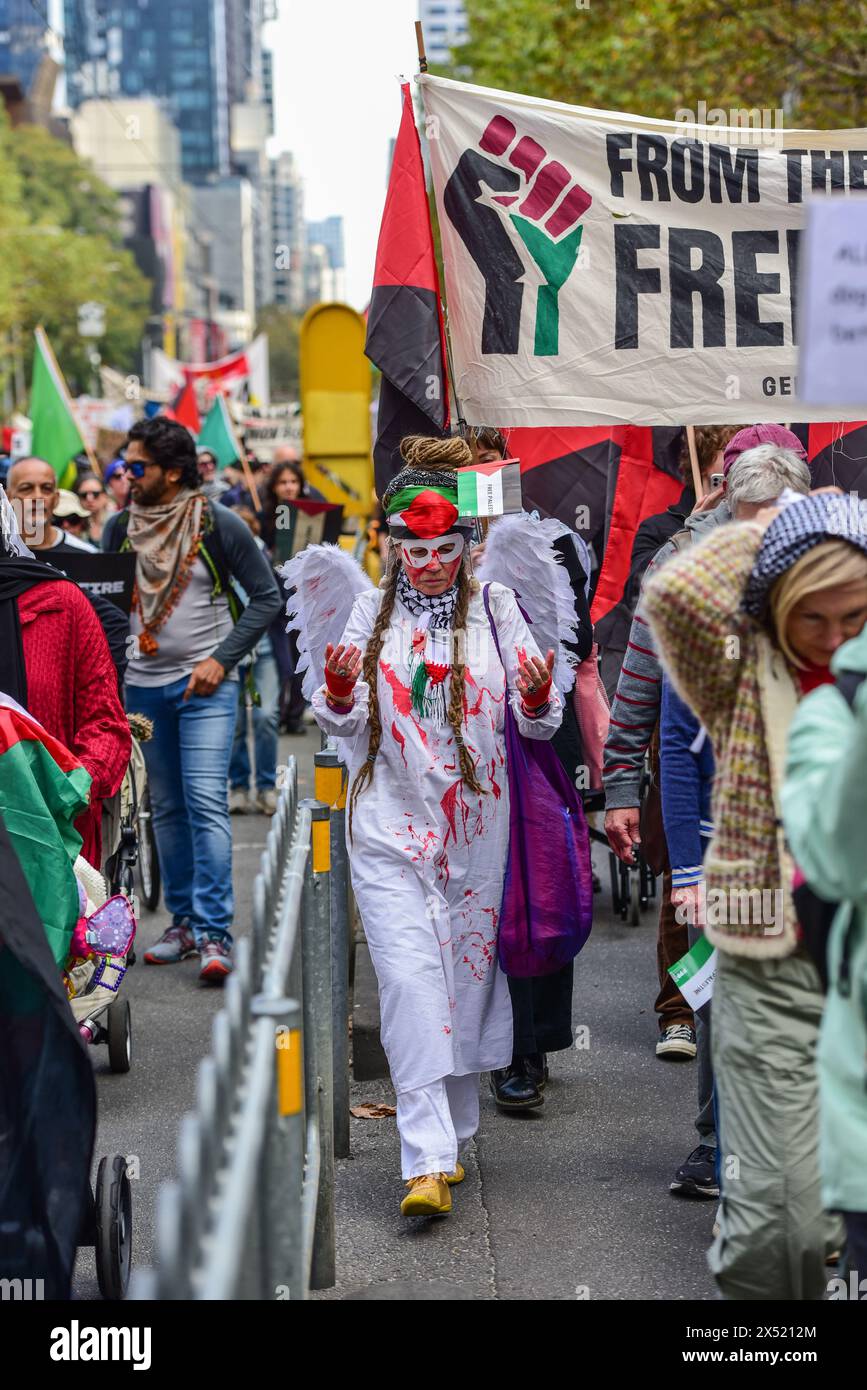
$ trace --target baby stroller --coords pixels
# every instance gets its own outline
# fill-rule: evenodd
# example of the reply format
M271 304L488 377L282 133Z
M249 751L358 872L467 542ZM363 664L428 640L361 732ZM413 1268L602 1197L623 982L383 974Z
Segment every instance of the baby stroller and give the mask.
M107 1043L111 1070L116 1073L128 1073L131 1063L131 1023L129 1002L118 995L132 952L135 930L132 902L123 892L109 896L104 878L80 856L74 864L82 913L73 935L66 981L72 1011L82 1037L91 1045ZM132 1213L131 1189L125 1157L117 1154L100 1159L92 1203L87 1211L79 1244L94 1246L98 1284L104 1299L123 1299L129 1282L131 1262Z

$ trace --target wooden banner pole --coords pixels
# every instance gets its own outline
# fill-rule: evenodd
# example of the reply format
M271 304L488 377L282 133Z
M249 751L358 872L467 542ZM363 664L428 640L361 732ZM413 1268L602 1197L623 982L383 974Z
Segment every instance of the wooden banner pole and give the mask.
M425 49L425 42L423 32L423 26L421 21L415 21L415 30L419 63L419 70L424 73L428 71L428 67Z

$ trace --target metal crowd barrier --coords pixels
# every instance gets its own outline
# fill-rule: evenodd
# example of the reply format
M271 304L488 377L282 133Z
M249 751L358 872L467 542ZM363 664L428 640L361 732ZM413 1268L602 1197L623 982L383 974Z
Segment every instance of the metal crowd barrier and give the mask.
M133 1271L129 1298L149 1300L305 1299L310 1289L330 1287L335 1281L334 1155L349 1155L348 1011L349 889L344 837L345 771L333 749L314 755L317 799L299 800L296 759L291 757L254 888L252 934L236 943L234 971L225 984L225 1005L213 1021L211 1050L198 1067L196 1109L184 1116L179 1131L176 1179L162 1184L156 1196L154 1266Z

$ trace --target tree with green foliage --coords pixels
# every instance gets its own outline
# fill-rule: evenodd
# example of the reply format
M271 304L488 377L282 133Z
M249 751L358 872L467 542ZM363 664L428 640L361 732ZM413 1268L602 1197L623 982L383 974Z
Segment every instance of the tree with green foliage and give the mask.
M821 4L784 0L747 5L713 0L526 0L466 0L469 40L454 52L453 68L435 70L483 85L600 109L625 111L661 119L675 119L678 110L696 111L702 99L709 108L782 110L787 128L831 129L863 126L867 109L867 6L846 0L822 0Z
M300 316L291 314L285 306L272 304L262 308L259 313L255 333L264 333L268 335L271 397L284 400L297 400L299 396L299 346Z
M9 345L24 349L28 380L34 327L43 324L64 372L73 387L83 388L93 377L88 354L96 345L104 360L124 371L133 367L149 310L150 284L122 243L120 200L70 148L43 129L28 125L12 127L4 110L0 109L0 177L4 191L0 219L0 342L8 346L5 354L0 353L0 378L7 378L11 369ZM105 305L106 331L100 340L83 340L78 333L78 308L89 300Z

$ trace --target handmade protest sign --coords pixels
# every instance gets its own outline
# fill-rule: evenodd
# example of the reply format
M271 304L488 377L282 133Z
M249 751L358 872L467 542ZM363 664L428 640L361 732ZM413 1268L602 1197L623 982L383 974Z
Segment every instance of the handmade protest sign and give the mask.
M813 404L864 405L867 401L867 197L845 200L815 200L809 206L801 280L800 355L799 374L801 398Z
M479 464L457 470L458 494L458 512L460 517L490 517L520 511L522 507L520 464L518 460L512 459L486 464Z
M834 406L796 407L797 264L806 200L816 192L838 196L867 187L867 132L801 132L760 124L723 126L691 124L592 110L422 75L425 121L442 239L456 394L468 421L506 426L591 426L618 422L657 425L844 419Z

